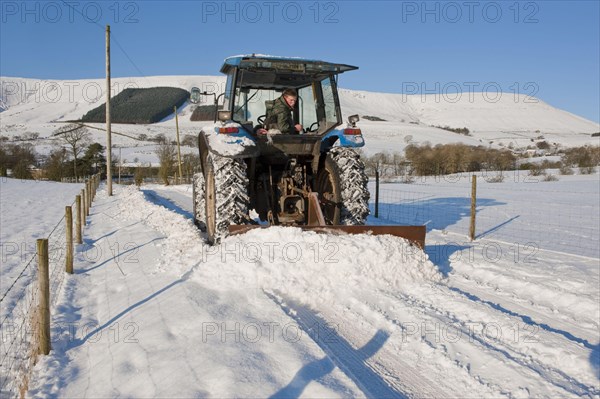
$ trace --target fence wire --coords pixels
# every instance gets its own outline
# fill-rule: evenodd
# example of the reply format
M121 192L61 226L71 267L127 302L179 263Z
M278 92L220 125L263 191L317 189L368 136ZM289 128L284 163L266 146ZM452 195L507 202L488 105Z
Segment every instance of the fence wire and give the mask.
M596 189L582 189L569 190L568 186L554 190L551 182L544 185L487 184L478 180L476 216L476 239L482 238L526 245L532 245L536 248L595 258L600 258L600 197ZM449 184L441 182L430 181L422 184L382 184L379 193L378 218L397 224L412 225L426 225L428 231L436 230L453 232L468 237L469 229L471 198L471 187L469 183ZM371 215L375 214L375 185L371 183L369 187L371 194Z
M21 295L16 299L11 311L5 315L0 326L1 335L0 350L0 396L7 398L11 397L22 396L35 361L38 347L35 324L37 319L39 292L37 281L37 262L28 262L25 275L29 278L29 283L24 286Z
M39 342L37 334L38 328L37 324L38 316L39 294L37 252L26 263L19 274L3 294L0 300L2 307L2 321L0 321L0 397L4 398L24 396L30 375L36 360L39 348ZM52 229L48 237L48 248L50 299L51 308L56 305L65 278L66 244L66 225L64 216Z

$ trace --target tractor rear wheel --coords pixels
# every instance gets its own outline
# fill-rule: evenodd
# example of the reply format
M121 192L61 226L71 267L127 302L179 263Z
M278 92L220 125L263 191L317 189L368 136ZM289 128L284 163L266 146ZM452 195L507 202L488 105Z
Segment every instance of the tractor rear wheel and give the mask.
M221 239L227 235L229 224L246 224L249 203L248 192L248 178L246 172L246 163L240 159L235 159L211 154L207 157L205 180L205 201L206 229L208 242L212 245L219 243Z
M206 217L205 194L205 181L203 172L193 174L192 188L193 210L194 224L202 231L206 231Z
M336 164L329 155L327 155L322 169L318 174L316 184L317 185L316 190L319 194L319 199L321 204L321 208L326 224L331 225L340 225L341 203L342 203L339 174Z
M368 181L363 163L357 153L353 149L342 147L335 147L330 150L325 159L324 165L317 177L317 187L322 205L322 210L327 224L338 225L363 225L369 213L368 201L370 196L367 185Z

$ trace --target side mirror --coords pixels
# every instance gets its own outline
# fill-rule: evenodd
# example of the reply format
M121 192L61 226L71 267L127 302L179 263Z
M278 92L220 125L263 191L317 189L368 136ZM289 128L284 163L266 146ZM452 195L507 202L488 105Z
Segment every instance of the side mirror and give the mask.
M355 114L357 115L352 115L348 117L348 121L351 126L354 127L355 127L357 122L360 120L359 115Z
M190 96L190 102L197 104L200 102L201 95L203 94L198 87L194 87L191 89Z
M218 117L219 121L223 122L223 123L231 119L232 116L231 111L218 111Z

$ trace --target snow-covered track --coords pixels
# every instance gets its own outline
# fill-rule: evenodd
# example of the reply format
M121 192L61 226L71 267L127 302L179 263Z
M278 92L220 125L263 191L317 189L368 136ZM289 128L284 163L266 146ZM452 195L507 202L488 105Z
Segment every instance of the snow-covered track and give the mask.
M367 361L386 343L390 333L379 329L375 334L366 344L359 348L354 348L344 337L340 335L335 324L328 322L306 306L296 303L292 300L282 298L275 294L266 293L268 297L280 306L285 313L298 322L299 326L316 342L327 355L330 360L356 383L360 387L367 397L374 398L408 398L401 391L402 387L397 383L398 377L392 372L380 364L372 364Z

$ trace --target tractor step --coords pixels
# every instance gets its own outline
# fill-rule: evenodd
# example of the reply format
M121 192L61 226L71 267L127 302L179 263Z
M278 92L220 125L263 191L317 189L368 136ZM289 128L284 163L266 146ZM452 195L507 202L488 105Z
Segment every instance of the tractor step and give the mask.
M334 234L334 235L347 234L390 235L406 239L421 249L424 249L425 244L426 226L409 226L379 225L375 226L357 225L328 225L326 226L294 226L306 231L314 231L319 233ZM267 228L270 226L250 225L229 225L229 235L242 234L257 228Z

